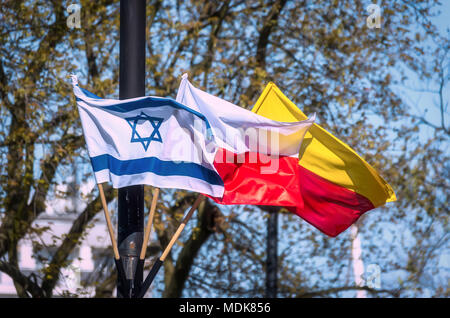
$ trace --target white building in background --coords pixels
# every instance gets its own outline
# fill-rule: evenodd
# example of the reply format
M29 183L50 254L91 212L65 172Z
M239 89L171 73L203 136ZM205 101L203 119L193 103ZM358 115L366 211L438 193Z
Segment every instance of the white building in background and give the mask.
M51 228L39 237L33 237L34 242L38 239L42 244L56 248L44 249L36 253L30 239L24 239L19 242L19 268L26 276L33 272L37 273L38 278L43 275L38 271L45 265L36 258L36 254L42 257L50 259L54 252L60 244L61 240L54 242L55 238L60 238L69 232L74 222L86 207L89 201L88 196L98 191L93 176L81 184L77 179L79 174L92 171L90 165L79 165L75 164L67 171L68 175L63 176L65 183L61 182L56 186L50 199L46 201L46 211L37 218L33 225L40 228L47 227ZM105 262L110 266L106 269L115 270L114 257L103 211L102 209L89 224L82 241L69 257L71 264L62 270L58 285L53 291L53 296L57 297L64 292L76 294L80 297L90 297L95 295L95 287L87 289L79 284L93 278L98 271L105 270ZM12 279L6 274L0 271L0 297L18 297ZM117 228L115 211L117 206L117 201L113 200L108 205L114 228ZM28 205L34 193L30 193ZM146 295L151 295L151 287ZM62 192L62 196L54 195ZM149 272L145 271L144 277ZM151 242L152 234L149 235ZM71 195L66 196L69 192Z
M71 265L63 269L61 277L58 284L53 293L56 297L64 291L79 294L80 281L88 278L95 270L99 270L106 257L113 261L113 254L110 243L106 225L102 213L98 213L94 221L92 222L93 226L87 230L87 234L80 246L76 248L70 257ZM35 223L35 225L41 227L47 226L51 229L40 237L43 243L51 245L52 240L56 237L60 237L69 232L72 225L78 214L72 213L55 214L51 212L41 215ZM30 240L22 240L19 245L19 265L22 272L29 274L37 271L45 265L34 257L33 248ZM0 297L16 297L17 295L12 279L4 273L0 272ZM44 257L48 257L55 251L44 249L38 253ZM95 293L94 287L89 290L83 289L86 294L80 296L90 297ZM60 246L57 242L55 245Z
M351 227L352 249L352 259L354 276L355 286L364 286L364 282L363 278L364 272L364 264L362 258L362 253L360 236L358 232L358 227L354 223ZM367 298L367 294L365 290L356 290L356 298Z

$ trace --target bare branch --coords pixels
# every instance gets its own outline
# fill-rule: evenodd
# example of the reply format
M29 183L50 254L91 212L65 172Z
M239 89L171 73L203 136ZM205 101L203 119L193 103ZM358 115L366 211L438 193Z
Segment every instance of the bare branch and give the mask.
M366 286L359 287L357 286L344 286L340 287L337 287L320 290L312 292L308 292L297 294L296 298L300 298L323 297L327 297L331 294L333 294L344 291L359 290L364 290L369 292L373 294L389 294L394 297L398 297L399 295L398 291L393 290L377 289L370 288Z
M45 296L42 290L33 278L33 275L27 276L22 273L18 267L12 265L8 262L0 261L0 271L5 273L13 279L13 281L21 285L23 289L27 292L33 297L41 298Z
M51 262L45 270L45 276L42 284L42 288L45 294L49 297L51 297L54 288L59 279L60 270L67 265L67 259L76 246L80 243L82 236L85 231L87 226L102 208L100 196L97 196L97 198L89 203L85 209L74 222L69 232L53 256ZM109 187L104 189L107 202L110 202L114 197L114 192L112 188Z

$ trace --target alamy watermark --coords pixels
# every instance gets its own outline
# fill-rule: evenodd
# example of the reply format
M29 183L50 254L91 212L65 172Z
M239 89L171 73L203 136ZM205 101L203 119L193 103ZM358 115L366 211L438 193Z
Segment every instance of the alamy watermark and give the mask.
M208 127L207 129L203 120L195 118L193 128L187 128L179 127L170 131L169 135L174 145L168 150L173 161L178 162L176 158L180 158L180 163L185 161L192 162L201 162L219 164L226 163L230 163L238 165L245 164L256 164L252 167L259 169L259 173L264 174L277 174L280 167L279 162L282 157L298 157L302 140L309 126L285 128L267 127L262 128L246 127L223 127L212 130ZM185 138L190 135L189 139L192 140L191 144L173 141L187 139ZM137 129L139 129L140 123L137 123ZM205 136L210 136L210 138L205 138Z
M381 287L381 269L379 265L377 264L369 264L366 269L364 275L363 279L365 280L365 285L370 288L373 289L380 289Z
M76 28L81 28L81 5L79 4L70 4L66 9L69 14L69 15L66 20L67 27L71 29Z
M70 292L76 292L79 287L80 287L81 283L81 268L75 265L70 265L62 271L65 278L66 287L67 287Z
M367 18L366 20L366 24L369 29L377 28L381 28L381 9L379 5L375 4L372 3L366 7L366 11L370 14Z

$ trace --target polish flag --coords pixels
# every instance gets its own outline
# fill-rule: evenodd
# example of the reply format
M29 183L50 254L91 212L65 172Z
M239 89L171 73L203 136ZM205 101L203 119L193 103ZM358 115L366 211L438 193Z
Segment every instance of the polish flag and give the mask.
M298 171L299 153L304 136L315 120L315 115L309 119L297 122L282 122L269 119L254 113L203 91L193 86L184 74L180 85L176 101L205 116L210 125L217 149L214 161L214 166L224 183L224 193L222 197L209 196L218 204L233 204L264 205L303 208L303 203L300 186L300 175Z

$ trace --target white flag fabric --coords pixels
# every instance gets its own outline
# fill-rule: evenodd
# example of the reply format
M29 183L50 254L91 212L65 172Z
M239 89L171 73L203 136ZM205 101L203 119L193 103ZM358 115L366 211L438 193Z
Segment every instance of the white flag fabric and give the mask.
M304 136L315 120L315 114L308 119L300 122L282 122L271 120L205 92L193 86L189 81L186 74L184 74L178 90L176 101L189 107L193 110L203 114L211 125L212 130L215 138L215 142L219 147L237 154L248 153L257 153L276 157L281 156L298 157L302 141Z
M163 188L175 188L189 190L207 194L216 197L221 197L224 191L223 182L213 165L214 157L218 147L208 147L211 142L207 137L210 130L210 124L204 115L169 98L151 97L142 97L123 100L103 99L79 87L76 76L72 76L73 90L76 97L84 135L97 183L111 182L114 188L118 188L132 185L145 184Z

